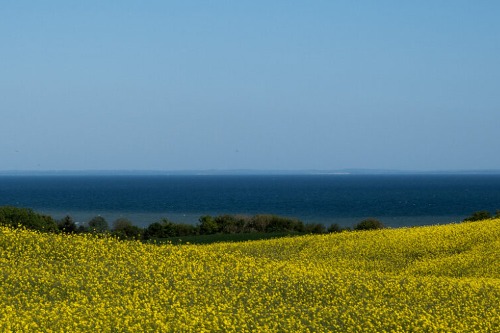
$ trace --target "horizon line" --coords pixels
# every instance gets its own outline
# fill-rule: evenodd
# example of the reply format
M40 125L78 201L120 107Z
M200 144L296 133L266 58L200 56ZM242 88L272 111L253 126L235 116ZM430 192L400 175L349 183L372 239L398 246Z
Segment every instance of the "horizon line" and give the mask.
M175 169L171 170L165 169L70 169L25 170L0 170L0 175L99 175L370 175L427 174L500 174L500 169L449 169L427 170L394 169L360 168L328 169L250 169Z

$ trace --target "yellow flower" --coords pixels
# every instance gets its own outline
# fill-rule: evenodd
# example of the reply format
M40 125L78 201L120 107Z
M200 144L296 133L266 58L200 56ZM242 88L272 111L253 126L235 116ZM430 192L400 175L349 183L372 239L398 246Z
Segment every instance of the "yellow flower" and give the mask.
M211 332L215 331L244 332L496 332L500 326L500 220L476 222L425 227L285 238L251 242L198 245L146 244L93 236L46 234L20 229L0 228L0 332L173 332Z

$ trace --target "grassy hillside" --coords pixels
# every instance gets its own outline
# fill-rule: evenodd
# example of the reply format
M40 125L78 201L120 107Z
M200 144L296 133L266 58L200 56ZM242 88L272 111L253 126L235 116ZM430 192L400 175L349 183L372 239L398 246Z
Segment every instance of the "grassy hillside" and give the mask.
M80 332L84 331L119 332L222 331L333 332L500 332L500 220L483 221L439 226L295 237L239 243L220 243L208 245L155 245L86 236L73 236L0 228L0 332Z

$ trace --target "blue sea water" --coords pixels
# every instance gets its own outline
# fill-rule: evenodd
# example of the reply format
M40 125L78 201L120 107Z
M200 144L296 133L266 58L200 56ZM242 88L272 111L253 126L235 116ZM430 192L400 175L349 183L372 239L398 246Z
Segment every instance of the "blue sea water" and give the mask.
M103 216L110 222L119 217L126 217L138 226L146 226L162 218L167 218L175 222L194 223L203 215L237 214L250 215L265 213L298 218L306 222L318 222L328 225L338 223L343 226L351 226L364 218L376 217L390 227L437 224L458 221L478 210L488 210L493 213L500 208L500 175L261 175L189 176L171 175L151 176L0 176L0 206L7 205L30 208L58 219L70 214L78 222L85 222L98 215Z

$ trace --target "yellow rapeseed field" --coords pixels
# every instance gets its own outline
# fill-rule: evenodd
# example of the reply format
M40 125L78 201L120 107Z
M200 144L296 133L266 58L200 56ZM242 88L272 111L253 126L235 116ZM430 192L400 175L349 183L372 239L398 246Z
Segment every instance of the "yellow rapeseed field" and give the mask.
M204 245L156 245L91 236L47 234L18 229L0 228L0 332L310 332L500 332L500 220L484 221L436 226L283 238L261 241Z

